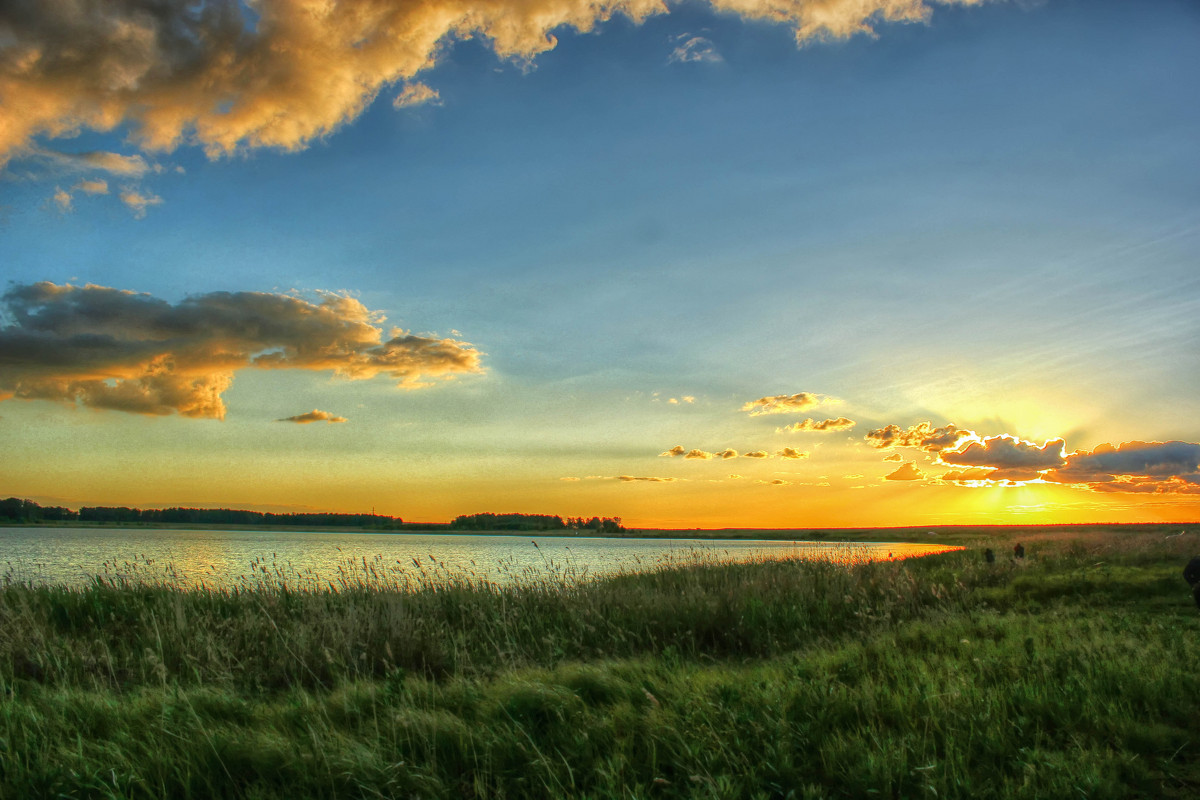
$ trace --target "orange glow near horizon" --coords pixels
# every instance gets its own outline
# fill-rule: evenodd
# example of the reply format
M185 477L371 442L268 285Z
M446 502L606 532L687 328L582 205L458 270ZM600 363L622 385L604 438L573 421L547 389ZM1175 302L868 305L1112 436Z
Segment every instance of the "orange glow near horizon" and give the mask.
M0 484L7 495L26 497L47 506L226 507L276 511L371 512L422 522L445 522L459 515L491 511L622 518L627 527L669 529L706 528L839 528L943 525L1180 522L1200 520L1200 495L1100 492L1073 485L1036 482L1008 485L967 486L938 483L931 474L917 481L887 481L878 477L895 467L872 456L871 466L852 462L841 471L806 461L795 465L776 459L750 461L739 467L747 477L731 478L728 465L647 459L648 467L673 468L677 478L671 482L627 481L598 476L566 481L517 464L503 476L488 468L442 475L371 461L365 466L359 458L320 458L297 453L286 461L251 458L244 465L226 457L199 456L186 460L134 449L124 453L110 451L102 461L65 449L62 458L47 457L42 473L20 472L14 460L0 466ZM850 470L872 471L874 475L851 474ZM812 472L829 468L829 477Z

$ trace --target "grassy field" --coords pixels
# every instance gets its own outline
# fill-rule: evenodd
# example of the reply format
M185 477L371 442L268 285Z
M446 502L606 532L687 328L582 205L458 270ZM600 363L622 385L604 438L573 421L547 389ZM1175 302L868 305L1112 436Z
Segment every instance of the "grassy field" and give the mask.
M253 591L205 592L100 581L83 591L6 585L0 598L0 797L236 797L241 798L462 797L1195 797L1200 791L1200 617L1180 573L1188 558L1200 553L1200 532L1175 526L1161 529L962 529L953 534L969 550L927 559L846 566L804 562L706 563L578 585L566 574L517 587L498 587L467 577L438 575L402 591L364 565L344 573L336 592L295 592L265 569ZM1016 539L1027 546L1027 559L1009 558ZM997 564L983 562L984 546L997 550Z

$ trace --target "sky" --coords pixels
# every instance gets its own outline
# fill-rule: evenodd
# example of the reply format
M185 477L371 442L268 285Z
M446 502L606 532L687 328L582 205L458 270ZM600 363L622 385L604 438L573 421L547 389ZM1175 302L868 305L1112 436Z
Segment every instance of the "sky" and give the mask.
M1200 6L1190 0L764 0L581 2L577 0L260 0L242 3L171 0L17 0L0 10L0 493L54 505L201 506L378 513L431 522L482 511L621 516L627 526L675 528L1200 521Z

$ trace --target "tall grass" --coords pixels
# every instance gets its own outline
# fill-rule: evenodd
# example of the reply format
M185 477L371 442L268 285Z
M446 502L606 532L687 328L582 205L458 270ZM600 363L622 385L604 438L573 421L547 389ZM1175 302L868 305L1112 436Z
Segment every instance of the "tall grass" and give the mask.
M697 555L603 581L578 581L568 565L504 585L435 567L414 572L389 569L378 560L346 563L330 585L306 584L269 565L255 561L252 574L231 588L173 589L169 579L132 564L81 589L9 583L0 592L0 680L24 679L51 685L120 690L163 683L277 690L293 687L331 688L347 681L384 677L399 669L434 677L460 673L481 674L523 666L551 666L561 661L669 653L689 658L766 657L813 643L814 637L860 629L882 620L899 620L962 593L962 584L943 567L899 561L851 568L828 562L774 561L727 563Z
M1200 619L1179 573L1200 546L1200 538L1098 534L1024 537L1030 558L986 565L977 550L928 559L849 566L810 562L696 563L580 584L564 573L510 587L429 571L409 586L385 582L370 561L348 570L336 587L297 589L274 576L231 589L180 590L126 577L72 590L8 584L0 597L0 758L0 797L1065 797L1194 796L1200 789Z

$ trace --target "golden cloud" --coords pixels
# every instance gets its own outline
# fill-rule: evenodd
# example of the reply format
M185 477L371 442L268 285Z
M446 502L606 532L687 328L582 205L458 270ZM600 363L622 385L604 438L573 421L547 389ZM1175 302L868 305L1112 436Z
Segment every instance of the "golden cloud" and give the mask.
M940 476L941 481L954 483L972 483L992 480L993 470L989 468L981 467L979 468L970 468L958 470L949 470Z
M661 483L674 482L678 479L672 477L642 476L635 476L623 475L621 476L616 476L616 480L623 482L642 482Z
M74 186L74 190L81 191L87 194L96 195L101 195L108 194L109 188L107 181L98 179L96 180L81 180Z
M423 380L481 372L478 352L468 342L419 336L394 328L386 340L382 337L383 316L364 307L357 299L338 293L322 293L315 302L282 293L219 292L189 297L174 305L145 294L92 285L80 287L43 282L12 287L0 299L0 306L11 323L0 330L0 397L76 402L89 407L155 415L177 413L190 417L223 418L226 410L221 397L237 370L248 368L327 371L352 380L387 375L406 388L428 385Z
M746 403L741 407L742 411L749 412L750 416L758 416L776 414L797 413L813 407L830 400L812 393L802 392L790 395L766 396Z
M818 422L811 418L777 429L778 433L791 432L834 432L851 430L857 423L845 417L839 417L835 419L828 419Z
M693 449L689 450L682 445L676 445L670 450L659 453L659 457L673 458L677 456L682 456L685 458L694 459L694 461L708 461L708 459L715 457L716 453L711 453L706 451Z
M1187 479L1179 477L1157 478L1142 476L1123 476L1112 482L1102 482L1093 484L1088 487L1094 491L1105 493L1116 493L1120 492L1137 493L1170 494L1200 494L1200 482L1194 477Z
M348 421L346 417L337 416L329 412L315 409L311 411L297 415L275 420L278 422L287 422L301 424L307 424L315 422L338 423L343 423Z
M135 143L148 150L169 150L185 142L202 146L211 157L259 147L297 150L358 117L382 90L431 69L454 41L474 39L487 44L500 58L526 62L557 45L553 30L564 27L587 33L619 14L637 23L672 10L663 0L262 0L252 3L195 3L190 0L64 0L23 4L21 13L5 14L0 49L0 127L0 167L15 154L30 150L36 137L69 137L84 129L107 131L127 126ZM798 43L872 33L879 22L921 22L930 18L933 0L709 0L714 11L792 27ZM974 5L982 0L936 0L943 4Z
M922 480L925 476L923 472L916 467L915 462L906 462L906 463L891 473L885 476L885 480L896 481L907 481Z
M804 459L809 457L808 453L799 451L790 447L785 447L776 453L782 458L787 459Z
M727 449L716 452L710 452L699 449L687 449L681 445L677 445L669 450L659 453L659 457L682 457L689 460L700 460L725 459L736 458L738 454L737 450Z
M770 454L764 451L758 450L760 451L755 451L747 452L742 455L743 458L762 459L770 458Z
M906 429L893 424L869 431L864 438L875 448L902 447L915 447L931 453L935 453L949 449L953 449L966 440L978 438L974 432L958 428L952 424L935 428L927 421Z
M73 192L81 192L91 195L99 195L108 194L109 190L107 180L80 180L68 190L57 187L51 199L58 206L59 210L65 213L73 210Z

